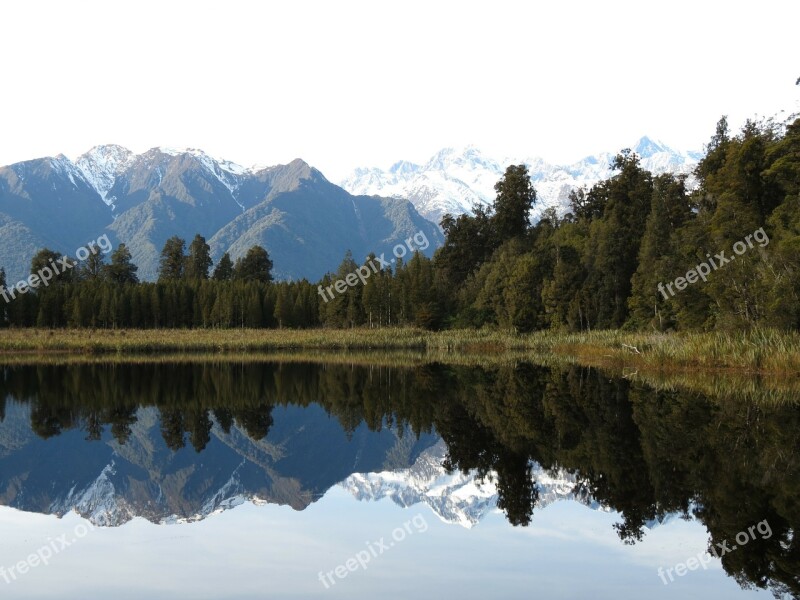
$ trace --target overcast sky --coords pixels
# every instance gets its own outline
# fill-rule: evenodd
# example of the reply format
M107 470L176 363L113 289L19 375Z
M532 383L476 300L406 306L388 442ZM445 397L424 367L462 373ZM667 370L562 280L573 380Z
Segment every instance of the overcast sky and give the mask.
M682 149L702 149L722 113L737 125L750 116L798 111L800 94L799 2L766 0L747 4L696 2L463 2L426 1L382 2L129 1L59 2L32 1L4 3L0 20L0 54L2 58L0 164L62 152L73 158L97 143L118 143L138 152L155 146L194 147L245 165L285 163L300 156L337 181L356 166L386 166L399 159L422 161L443 147L473 144L498 158L540 156L555 162L573 161L593 152L618 150L646 134Z

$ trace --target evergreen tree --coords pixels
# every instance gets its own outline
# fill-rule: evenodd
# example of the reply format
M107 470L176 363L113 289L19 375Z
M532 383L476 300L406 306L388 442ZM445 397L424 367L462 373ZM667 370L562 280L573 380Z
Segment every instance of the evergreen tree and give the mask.
M208 279L208 273L212 263L210 255L210 247L206 242L205 238L198 233L194 238L189 247L189 253L186 260L185 273L186 278L190 280L203 280Z
M507 168L503 177L494 187L497 194L494 204L494 214L495 232L500 242L522 235L527 231L529 224L529 214L536 199L536 193L530 179L526 165L512 165Z
M615 157L613 168L620 172L609 180L594 186L592 195L602 196L605 207L603 217L591 223L585 258L588 277L583 289L583 295L587 303L584 307L588 323L593 328L609 328L620 327L626 321L628 308L627 303L631 288L631 278L636 270L639 248L650 206L652 194L652 175L641 168L638 157L627 149Z
M246 281L259 281L265 283L272 281L272 276L271 272L273 264L269 257L268 253L262 246L253 246L248 251L244 257L238 259L234 268L234 278Z
M159 282L182 280L185 274L186 261L185 252L185 241L176 235L167 240L161 252L159 268Z
M228 281L233 278L234 270L234 266L229 253L225 252L214 270L212 278L216 281Z
M445 235L445 245L437 251L435 256L437 268L442 274L443 278L451 289L458 287L489 258L497 246L493 228L493 223L491 210L476 204L473 208L473 215L460 215L457 219L447 213L441 220L441 226Z
M104 267L105 274L109 281L118 285L135 284L139 282L137 274L138 268L132 261L132 254L123 242L111 255L111 263Z
M633 276L631 294L628 302L631 313L631 323L640 327L645 326L663 330L675 325L674 317L668 305L669 291L659 292L659 287L671 281L675 277L665 267L663 257L673 253L671 238L674 234L691 216L691 208L685 186L685 178L676 178L668 174L655 178L650 210L646 223L638 257L638 267Z
M36 253L32 259L30 271L31 275L37 275L41 271L45 271L49 270L53 276L48 285L56 283L65 283L73 280L73 273L71 268L66 268L61 261L63 255L49 249L45 248ZM76 263L68 258L67 263L74 266Z
M105 275L105 255L95 248L96 252L91 252L84 263L79 272L79 277L86 280L95 281L101 280Z

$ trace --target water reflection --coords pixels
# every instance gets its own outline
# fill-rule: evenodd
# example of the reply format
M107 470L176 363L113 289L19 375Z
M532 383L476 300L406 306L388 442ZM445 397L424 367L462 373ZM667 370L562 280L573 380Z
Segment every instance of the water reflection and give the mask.
M116 526L138 515L154 521L194 520L247 499L306 508L338 482L358 498L390 497L399 504L428 503L442 518L470 526L496 505L512 525L529 525L535 511L557 497L570 497L594 507L618 511L623 519L615 527L622 542L637 543L651 526L675 515L698 518L709 530L709 550L760 522L768 521L772 536L757 538L721 558L725 570L743 586L769 587L776 595L800 593L800 550L793 537L798 520L798 407L710 397L694 392L659 390L584 368L548 369L529 364L491 368L471 368L433 364L409 368L308 363L249 363L7 366L0 371L0 503L29 511L60 514L75 509L99 523Z

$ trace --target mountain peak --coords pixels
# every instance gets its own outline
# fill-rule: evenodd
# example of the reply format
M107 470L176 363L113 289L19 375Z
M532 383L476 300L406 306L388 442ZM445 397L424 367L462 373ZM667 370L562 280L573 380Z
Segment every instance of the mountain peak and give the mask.
M637 143L633 150L642 158L648 158L656 154L663 152L674 153L667 145L662 142L653 140L647 136L643 136Z
M79 161L83 157L112 156L129 156L133 155L133 152L123 146L115 144L102 144L94 146L89 150L79 157Z
M538 158L505 157L499 160L489 156L473 145L443 148L422 165L416 165L402 161L395 163L389 170L360 168L356 170L340 183L344 188L355 194L408 198L423 216L437 223L445 213L457 215L470 213L474 203L490 204L495 198L494 186L510 164L526 164L539 196L531 217L535 223L546 208L554 207L562 215L569 207L569 194L573 189L590 186L613 175L609 165L615 153L607 152L593 155L571 164L557 164ZM643 135L632 149L641 157L643 167L656 174L668 172L690 174L701 157L700 153L675 151L662 142Z

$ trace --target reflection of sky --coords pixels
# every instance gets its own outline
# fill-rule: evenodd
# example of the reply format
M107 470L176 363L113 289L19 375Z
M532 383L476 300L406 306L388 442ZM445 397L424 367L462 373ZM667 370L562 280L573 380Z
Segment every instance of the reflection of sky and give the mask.
M656 571L683 562L705 549L707 536L703 525L675 520L648 533L643 542L631 547L621 543L612 527L618 515L593 511L575 502L559 502L535 513L531 528L511 528L500 513L491 514L472 530L441 522L424 506L402 509L390 502L357 502L338 486L302 513L287 507L244 505L193 524L158 526L139 518L119 528L95 529L53 558L49 566L40 566L8 585L0 578L0 598L110 598L117 600L151 598L226 598L237 599L292 598L446 598L649 599L660 598L703 599L749 597L757 592L743 592L715 560L707 570L692 571L665 587ZM0 507L0 565L9 567L65 532L72 539L75 526L85 521L72 514L62 519ZM393 530L421 513L429 528L423 533L412 525L413 534L327 590L318 579L319 571L330 571L382 537L389 543ZM758 592L762 598L772 597L766 592Z

